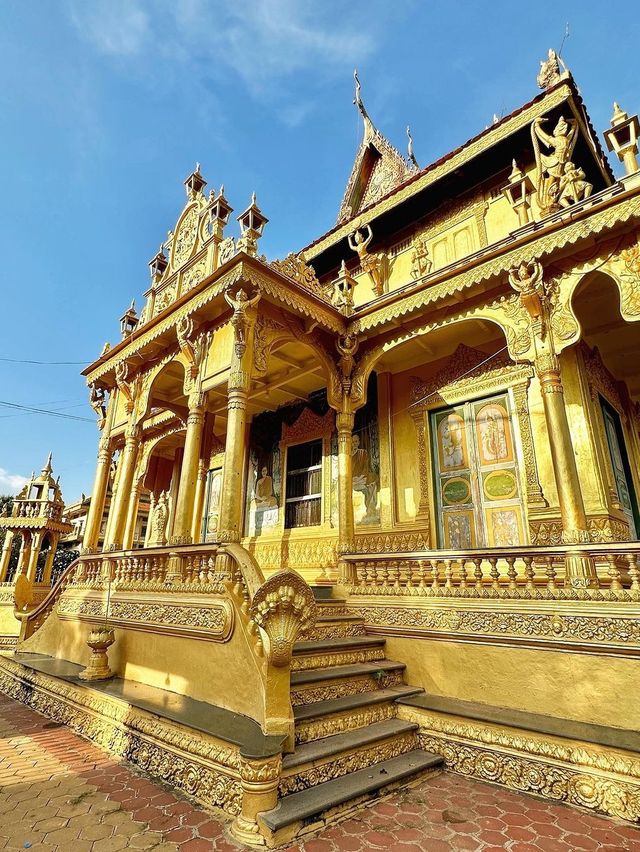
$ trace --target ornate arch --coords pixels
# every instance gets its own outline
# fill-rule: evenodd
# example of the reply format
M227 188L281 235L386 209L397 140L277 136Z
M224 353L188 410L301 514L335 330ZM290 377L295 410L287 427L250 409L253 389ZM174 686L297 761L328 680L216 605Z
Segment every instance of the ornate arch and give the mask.
M620 300L620 315L625 322L640 322L640 242L634 234L631 240L608 240L577 263L555 264L548 269L546 278L551 307L551 324L557 353L575 343L582 335L582 329L574 308L575 295L594 273L601 273L608 277L617 288Z
M187 367L185 360L180 353L174 351L164 357L149 369L140 375L140 388L137 399L137 410L136 423L142 423L149 413L150 407L151 391L156 380L167 365L173 361L180 364L184 368L186 376Z
M275 345L283 341L289 341L301 343L309 347L323 366L327 382L327 394L330 406L335 408L339 401L341 394L341 383L333 354L328 351L325 344L316 330L307 331L303 323L289 316L283 316L277 320L260 313L256 323L254 357L254 370L257 375L264 375L267 371L269 356Z
M533 360L528 317L520 305L519 298L515 296L501 299L491 305L471 310L437 322L427 323L411 330L400 329L382 343L372 345L361 352L353 377L352 394L353 409L359 408L366 404L366 391L369 377L376 364L383 355L409 340L449 326L475 320L484 320L493 323L504 334L509 355L514 362Z
M147 471L148 467L154 448L163 440L171 435L186 431L186 426L183 424L169 427L165 429L154 437L143 443L134 476L134 484L140 485Z

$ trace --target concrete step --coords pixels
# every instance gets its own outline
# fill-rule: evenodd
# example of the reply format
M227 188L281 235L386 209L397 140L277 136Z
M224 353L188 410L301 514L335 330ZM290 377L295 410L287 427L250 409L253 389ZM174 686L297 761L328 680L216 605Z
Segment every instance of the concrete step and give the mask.
M350 636L362 636L366 634L365 625L363 620L356 617L344 616L328 616L319 618L313 626L302 634L302 640L320 640L332 638L344 638Z
M391 719L371 725L367 727L317 740L298 746L294 753L285 756L282 764L283 774L288 774L293 770L306 764L324 762L329 758L344 753L349 753L381 741L415 732L420 727L416 724L398 719Z
M404 665L386 660L347 666L337 666L321 669L314 669L291 673L291 701L293 705L309 704L318 701L373 691L403 684Z
M364 663L329 667L291 673L291 685L296 687L305 684L309 684L341 678L348 678L373 675L379 671L386 673L398 670L404 672L406 667L404 663L384 659L371 663Z
M329 639L300 641L294 645L292 663L292 671L296 671L342 665L362 663L383 659L385 639L376 637L362 636Z
M369 767L419 748L416 724L392 718L366 727L327 737L297 746L294 754L287 756L283 762L283 772L279 784L279 796L283 797Z
M378 722L395 718L397 714L396 700L416 694L422 691L413 687L402 686L360 694L351 695L340 698L317 702L307 705L297 705L294 709L296 746L349 731L365 728Z
M272 833L274 843L282 842L298 832L291 827L312 823L325 811L334 810L342 806L348 808L377 797L387 790L429 771L433 772L441 766L443 761L441 756L420 750L415 750L353 773L283 797L275 808L261 815L261 821ZM280 839L277 832L283 832ZM285 835L284 829L290 829Z
M417 695L423 692L422 688L402 685L360 694L349 695L339 698L319 701L311 704L300 705L293 707L294 719L296 723L320 718L326 716L377 704L390 702Z

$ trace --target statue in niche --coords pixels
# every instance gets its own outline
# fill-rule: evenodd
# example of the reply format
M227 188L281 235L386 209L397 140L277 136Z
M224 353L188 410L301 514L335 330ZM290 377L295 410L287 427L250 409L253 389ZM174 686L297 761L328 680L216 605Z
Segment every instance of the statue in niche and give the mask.
M382 269L381 258L375 254L368 251L368 246L372 239L372 230L368 223L363 229L355 229L348 237L348 243L350 248L357 253L362 268L368 275L373 285L373 288L376 295L381 295L383 291Z
M152 504L150 508L150 519L151 529L149 543L152 546L164 546L167 542L167 535L166 535L169 518L169 501L166 491L162 491L155 502L152 494Z
M411 272L412 278L416 281L421 279L430 273L432 262L429 256L426 237L423 234L415 238L412 257Z
M256 511L277 508L278 504L273 488L273 479L268 473L267 465L263 465L261 469L261 476L257 479L255 489L255 495Z
M361 522L366 522L376 518L377 494L377 478L375 472L372 470L368 451L360 446L360 437L355 433L352 437L352 472L353 490L363 494L365 503L366 514Z
M538 201L542 214L546 215L559 207L559 201L562 180L565 175L565 167L570 160L577 140L578 129L576 119L565 120L561 115L551 135L542 130L542 123L547 120L546 117L537 117L532 124L532 140L535 154L538 177L537 183ZM540 142L550 151L547 155L540 152Z

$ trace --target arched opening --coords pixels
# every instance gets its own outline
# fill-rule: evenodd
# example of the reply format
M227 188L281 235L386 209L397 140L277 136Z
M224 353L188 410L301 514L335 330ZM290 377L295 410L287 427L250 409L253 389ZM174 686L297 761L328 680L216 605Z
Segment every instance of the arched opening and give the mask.
M13 538L11 549L11 554L9 560L6 578L6 582L11 583L14 579L18 567L21 549L22 547L22 533L16 533Z
M607 274L599 270L585 276L576 289L571 303L582 330L580 343L575 347L589 387L592 419L595 425L594 434L598 456L602 461L613 507L622 512L629 529L629 536L634 539L640 536L638 445L632 408L640 398L640 372L637 367L640 350L640 323L626 322L621 315L619 290L615 281Z
M484 319L469 319L416 335L386 350L375 366L384 395L388 400L388 422L380 427L391 437L389 512L393 523L416 524L429 546L450 549L468 549L485 546L510 546L524 543L529 539L526 520L527 482L513 390L517 383L526 390L528 368L510 362L505 334L497 323Z
M45 570L51 550L52 543L50 534L46 533L42 541L36 564L36 568L35 583L41 583L44 581Z

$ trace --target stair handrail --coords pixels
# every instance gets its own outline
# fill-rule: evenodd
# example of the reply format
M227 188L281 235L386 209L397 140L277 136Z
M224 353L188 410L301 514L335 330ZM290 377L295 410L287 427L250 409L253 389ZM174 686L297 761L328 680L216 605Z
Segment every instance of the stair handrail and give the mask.
M61 574L44 599L32 609L26 610L20 610L15 606L13 615L21 622L19 640L22 641L32 635L41 625L53 608L75 573L81 565L82 557L80 556L70 563Z

